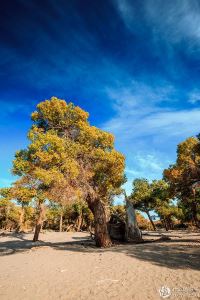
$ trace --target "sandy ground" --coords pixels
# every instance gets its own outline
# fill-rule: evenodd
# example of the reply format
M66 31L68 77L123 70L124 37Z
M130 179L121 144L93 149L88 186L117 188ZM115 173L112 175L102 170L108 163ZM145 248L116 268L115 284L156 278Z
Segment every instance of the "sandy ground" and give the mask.
M94 300L115 299L125 300L134 299L138 300L153 299L163 299L158 292L162 286L169 287L171 295L168 299L200 299L200 233L190 233L182 231L166 233L172 240L150 242L139 244L130 244L116 245L108 249L97 249L91 242L87 233L59 233L51 232L40 234L41 241L35 245L31 242L32 234L23 234L17 235L12 233L0 236L0 300L16 299L48 300L65 299L74 300L81 299ZM144 235L145 240L158 239L159 235L152 232Z

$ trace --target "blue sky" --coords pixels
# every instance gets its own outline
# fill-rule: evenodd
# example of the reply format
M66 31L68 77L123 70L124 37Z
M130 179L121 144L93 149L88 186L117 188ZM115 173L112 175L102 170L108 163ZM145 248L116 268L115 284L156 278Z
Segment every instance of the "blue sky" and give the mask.
M0 158L0 186L8 186L13 179L10 173L11 163L16 150L25 147L27 143L26 136L30 123L30 113L34 110L37 103L52 96L56 96L73 102L89 112L91 123L115 134L116 138L116 147L126 155L126 172L128 179L126 186L128 193L131 189L131 182L135 177L161 178L163 169L175 160L177 144L189 136L199 134L200 127L200 2L196 0L140 0L71 0L67 1L61 0L12 0L1 3L0 76L0 133L1 137Z

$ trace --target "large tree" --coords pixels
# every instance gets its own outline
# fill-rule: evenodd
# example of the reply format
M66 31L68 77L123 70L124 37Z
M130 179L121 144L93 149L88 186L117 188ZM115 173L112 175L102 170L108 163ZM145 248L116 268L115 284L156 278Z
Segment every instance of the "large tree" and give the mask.
M199 191L200 183L200 145L199 138L194 137L190 137L183 142L178 145L177 150L177 159L175 164L164 170L164 178L168 181L171 190L171 194L181 201L187 206L190 208L192 215L192 219L196 226L200 226L199 222L200 204L200 195Z
M87 201L89 207L94 214L95 224L95 233L96 245L106 247L111 245L111 241L108 233L107 226L106 207L109 203L109 199L115 194L119 193L121 185L124 183L124 156L114 149L114 137L110 134L90 125L88 121L89 115L79 107L75 106L71 103L68 104L63 100L54 97L38 104L37 109L32 115L33 125L28 134L30 143L26 149L17 152L13 166L13 173L21 176L31 183L40 195L54 201L59 201L56 196L58 188L66 195L66 199L71 200L81 197Z

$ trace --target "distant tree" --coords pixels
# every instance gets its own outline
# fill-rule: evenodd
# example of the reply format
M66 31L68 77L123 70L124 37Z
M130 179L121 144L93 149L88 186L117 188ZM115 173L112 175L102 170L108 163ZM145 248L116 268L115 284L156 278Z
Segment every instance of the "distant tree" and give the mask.
M155 231L156 229L156 228L151 216L150 213L155 207L155 199L156 198L152 197L152 186L148 181L147 179L140 179L138 178L133 181L133 189L130 198L135 208L141 211L146 213L152 226Z
M150 230L152 229L152 225L151 224L142 214L137 211L136 214L137 222L140 230Z
M17 229L18 232L24 231L25 213L25 209L33 199L35 195L35 191L25 186L22 180L19 180L15 182L15 183L9 190L9 198L15 200L21 207L20 212L20 216Z
M45 213L44 204L46 199L46 195L44 186L42 182L35 176L34 172L32 173L33 169L30 169L33 167L30 162L29 169L24 169L25 163L29 162L28 161L26 156L25 149L16 153L15 158L13 162L13 174L20 176L22 177L16 181L13 186L10 190L10 198L15 199L21 206L20 220L19 222L18 231L20 231L24 224L24 218L25 208L32 200L35 205L35 228L33 240L35 242L38 240L40 231L44 220Z
M171 203L164 203L160 206L157 206L156 211L158 214L160 218L160 219L164 226L167 231L172 229L174 228L174 224L176 220L180 220L182 216L182 210L177 206Z
M172 229L173 225L173 220L177 214L177 206L173 205L171 202L169 187L169 186L166 181L162 180L153 180L151 184L151 196L154 207L154 210L158 215L166 230L171 229Z
M111 215L113 215L118 216L116 217L124 221L125 223L126 219L126 212L125 205L112 205L111 208Z
M74 211L76 215L75 225L76 227L76 231L80 231L83 225L84 220L83 215L84 205L85 207L84 202L80 201L79 201L75 203L74 202L73 207Z
M5 230L12 229L17 227L19 222L19 217L20 213L19 210L11 200L9 196L10 190L10 188L1 188L0 191L0 228L4 229Z
M177 205L173 204L171 197L170 189L168 183L164 180L154 180L150 183L147 179L135 179L133 182L133 191L130 197L136 209L138 209L146 213L152 226L155 231L156 229L155 225L150 214L150 211L154 211L160 218L164 226L167 230L172 229L174 220L181 217L182 211Z

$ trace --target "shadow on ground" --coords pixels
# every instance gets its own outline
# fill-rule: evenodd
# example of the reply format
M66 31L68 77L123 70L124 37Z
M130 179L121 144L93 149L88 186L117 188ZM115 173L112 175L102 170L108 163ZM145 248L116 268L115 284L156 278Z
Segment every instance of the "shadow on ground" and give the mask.
M52 248L56 250L80 252L85 253L104 253L109 252L122 253L129 256L143 261L147 261L159 266L167 267L173 269L187 269L200 270L200 241L197 239L190 238L192 235L184 233L183 238L172 235L172 240L147 240L143 243L137 244L122 244L114 245L113 247L105 249L96 248L94 242L89 237L72 237L76 241L64 242L49 242L41 241L34 243L26 238L26 234L16 234L8 234L15 240L7 240L3 242L0 237L0 256L11 255L21 252L34 250L38 248L42 249L48 247ZM197 233L195 237L200 237ZM169 238L170 234L168 234Z

